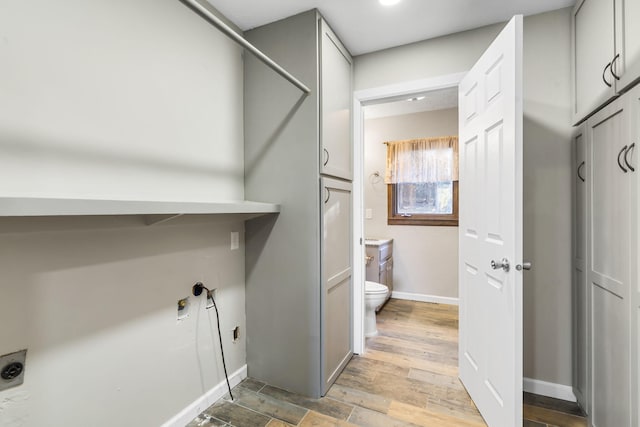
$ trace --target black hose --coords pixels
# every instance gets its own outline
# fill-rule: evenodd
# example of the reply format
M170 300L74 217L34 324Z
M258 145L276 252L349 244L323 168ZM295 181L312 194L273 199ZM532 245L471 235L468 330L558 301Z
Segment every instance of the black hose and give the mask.
M207 298L211 298L216 314L217 326L219 337L220 347L222 358L225 377L228 388L229 393L232 401L234 400L232 393L228 376L227 371L224 353L222 342L222 338L220 326L219 314L217 306L214 298L209 290L207 290Z

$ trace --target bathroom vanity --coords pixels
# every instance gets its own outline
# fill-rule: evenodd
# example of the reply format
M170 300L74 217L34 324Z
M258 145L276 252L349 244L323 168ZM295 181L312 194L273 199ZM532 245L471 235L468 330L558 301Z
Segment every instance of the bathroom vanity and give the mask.
M387 286L389 290L387 300L390 298L393 291L393 239L365 239L366 253L366 280L380 283Z

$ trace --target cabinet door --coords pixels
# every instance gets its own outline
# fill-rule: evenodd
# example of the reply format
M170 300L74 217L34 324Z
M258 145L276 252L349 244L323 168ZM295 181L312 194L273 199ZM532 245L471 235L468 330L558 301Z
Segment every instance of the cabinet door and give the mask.
M343 46L324 20L320 19L319 25L320 57L320 87L321 91L320 102L320 138L321 160L320 169L322 174L329 175L349 180L352 179L351 109L352 92L351 88L352 72L352 60L348 52Z
M573 79L573 107L574 123L579 121L615 95L614 79L609 66L615 54L614 37L614 0L578 0L573 11L572 24L572 57Z
M587 159L588 213L588 281L590 289L592 321L591 329L592 371L591 419L594 427L612 426L627 427L631 425L630 336L630 249L631 213L630 192L632 175L624 165L624 147L628 146L630 137L627 102L628 97L622 97L602 110L588 120L589 144Z
M379 276L378 274L379 279L378 282L386 286L388 285L388 260L386 260L379 264Z
M385 283L389 289L390 297L393 290L393 259L392 257L387 260L386 269L386 283Z
M321 201L323 217L322 226L322 262L321 329L323 396L352 356L352 251L351 244L352 236L351 219L352 203L350 183L329 178L321 178L323 200Z
M586 126L582 125L575 132L573 138L573 231L573 326L573 352L574 356L573 389L578 401L585 410L590 413L589 400L589 342L589 305L586 264L587 240L587 225L586 216L587 208L586 197L587 193L586 176Z
M636 144L629 152L628 161L635 170L631 182L631 194L636 196L631 197L632 205L631 218L632 222L631 229L632 240L631 245L631 278L630 283L635 284L632 290L632 334L632 365L635 371L632 376L634 380L632 386L632 404L634 421L633 425L640 426L640 342L640 282L638 274L638 267L640 263L640 252L638 248L640 240L640 230L638 226L638 217L640 213L640 202L638 181L639 177L638 146L640 142L640 84L628 93L630 105L631 141Z
M366 245L366 280L369 281L377 282L379 278L378 274L379 272L378 267L379 263L378 250L377 246Z
M630 86L634 81L640 78L640 1L636 0L616 0L616 43L615 41L616 54L620 55L618 59L614 62L613 71L621 78L616 84L616 90L619 92Z

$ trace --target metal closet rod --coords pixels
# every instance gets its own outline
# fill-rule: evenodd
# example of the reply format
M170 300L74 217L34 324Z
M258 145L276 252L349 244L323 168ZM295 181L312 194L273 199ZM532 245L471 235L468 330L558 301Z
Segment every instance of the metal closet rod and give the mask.
M203 6L196 0L180 0L196 10L212 24L227 36L241 46L253 54L257 58L294 85L306 94L310 94L311 90L299 80L278 64L241 36L219 18Z

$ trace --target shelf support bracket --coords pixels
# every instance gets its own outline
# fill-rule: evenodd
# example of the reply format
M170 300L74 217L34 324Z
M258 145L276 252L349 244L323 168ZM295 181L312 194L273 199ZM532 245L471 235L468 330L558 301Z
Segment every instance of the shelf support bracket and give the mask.
M167 215L143 215L145 224L148 226L156 225L162 223L166 222L178 217L182 216L184 214L171 214Z

